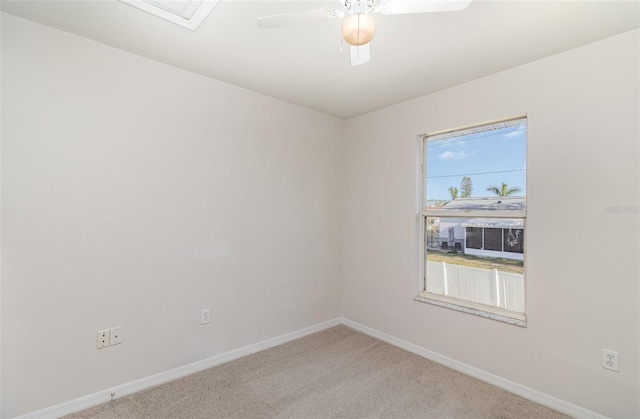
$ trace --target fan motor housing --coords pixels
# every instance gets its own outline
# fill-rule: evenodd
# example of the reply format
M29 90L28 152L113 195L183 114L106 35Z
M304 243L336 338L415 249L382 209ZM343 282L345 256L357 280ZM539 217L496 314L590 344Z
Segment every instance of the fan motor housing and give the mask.
M345 0L345 10L353 15L358 14L366 14L373 6L375 0L354 0L356 1L349 0Z

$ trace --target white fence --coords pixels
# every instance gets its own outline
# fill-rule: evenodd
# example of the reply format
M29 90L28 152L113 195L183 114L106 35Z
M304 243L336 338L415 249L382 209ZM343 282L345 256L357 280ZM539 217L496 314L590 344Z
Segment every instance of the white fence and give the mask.
M524 279L522 274L509 273L495 270L468 267L442 262L427 262L426 270L427 282L427 292L449 296L518 312L524 312Z

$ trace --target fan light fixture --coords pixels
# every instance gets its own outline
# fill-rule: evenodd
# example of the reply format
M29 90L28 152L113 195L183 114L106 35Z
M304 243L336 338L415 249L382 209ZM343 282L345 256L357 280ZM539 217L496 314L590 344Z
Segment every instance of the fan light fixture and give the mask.
M371 15L362 13L358 13L350 16L345 19L342 25L342 31L344 39L349 45L360 46L369 43L373 38L375 34L376 26L375 18Z
M364 64L370 60L370 43L375 35L376 27L375 19L371 14L380 13L387 15L439 12L464 10L472 0L340 0L344 6L339 8L328 7L303 11L295 11L268 16L258 17L257 25L264 28L274 28L326 19L345 17L341 27L344 42L349 44L350 56L352 65ZM123 1L136 1L134 0L119 0ZM144 0L148 1L160 1L158 0Z

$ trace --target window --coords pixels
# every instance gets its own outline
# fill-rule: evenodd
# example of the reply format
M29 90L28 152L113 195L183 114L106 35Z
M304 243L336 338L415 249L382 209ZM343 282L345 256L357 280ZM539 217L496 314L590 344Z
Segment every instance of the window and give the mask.
M466 248L471 249L482 249L483 237L483 229L478 227L466 227Z
M420 218L421 243L423 248L420 273L420 290L418 300L526 327L525 304L525 274L524 270L526 218L526 117L519 117L490 123L425 135L421 140L423 160L421 166L422 211Z

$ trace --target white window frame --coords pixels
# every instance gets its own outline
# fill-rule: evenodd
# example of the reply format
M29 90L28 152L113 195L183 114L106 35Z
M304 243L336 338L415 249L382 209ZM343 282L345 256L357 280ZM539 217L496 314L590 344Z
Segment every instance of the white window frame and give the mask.
M427 151L426 144L429 138L437 135L520 119L527 119L527 114L516 116L429 133L418 136L418 184L419 190L418 194L417 235L419 254L417 282L418 282L418 294L415 300L450 309L475 315L523 327L527 326L526 306L527 284L526 274L527 270L527 224L527 211L473 210L458 210L428 209L426 205L427 200L426 193L426 169ZM523 245L524 267L524 312L522 313L448 296L431 293L426 291L426 265L425 229L427 217L436 217L441 218L445 217L478 218L498 218L523 219L525 232Z

